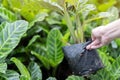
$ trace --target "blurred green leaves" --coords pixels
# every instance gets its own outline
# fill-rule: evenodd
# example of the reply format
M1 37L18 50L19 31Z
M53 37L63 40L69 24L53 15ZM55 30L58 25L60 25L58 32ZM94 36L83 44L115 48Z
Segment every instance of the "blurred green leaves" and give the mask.
M58 29L52 29L49 33L47 39L46 48L47 48L45 52L46 53L42 53L45 55L42 55L42 54L38 52L39 53L32 51L31 53L37 57L43 64L47 69L50 69L50 65L54 68L58 66L62 61L63 60L62 45L62 40L61 42L62 38L62 35Z

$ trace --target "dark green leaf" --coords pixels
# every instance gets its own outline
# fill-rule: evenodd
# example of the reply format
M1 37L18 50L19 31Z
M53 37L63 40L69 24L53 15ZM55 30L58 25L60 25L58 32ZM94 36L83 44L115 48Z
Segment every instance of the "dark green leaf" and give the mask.
M33 36L33 37L29 42L27 46L28 47L33 44L36 40L37 39L41 37L38 35L37 35Z
M33 51L30 52L34 55L43 63L44 67L48 69L49 71L50 67L50 66L48 58L45 56L43 56Z
M116 80L115 77L110 73L112 72L105 70L107 69L103 69L99 71L98 71L96 75L89 76L91 77L91 80L97 80L95 79L100 80Z
M58 29L52 29L49 33L47 39L47 45L48 55L47 56L49 60L52 67L55 67L62 62L64 56L62 52L62 35Z
M46 13L40 13L36 15L34 19L30 22L29 27L30 28L36 23L34 22L43 21L44 20L47 15L48 17L48 14Z
M50 78L46 79L47 80L58 80L54 77L48 77Z
M111 64L109 59L109 55L107 55L107 53L100 51L99 50L99 54L105 67L108 71L109 70L111 69Z
M1 31L0 34L0 38L1 36L0 41L0 53L1 57L4 57L8 55L6 54L9 54L18 44L20 40L23 35L27 30L28 23L27 22L23 20L18 20L20 21L17 21L13 23L7 23Z
M15 63L21 74L23 76L29 80L30 80L30 76L29 72L25 66L23 66L25 65L21 63L21 61L14 57L10 59L12 60L10 61L13 61Z
M6 73L7 68L7 64L5 63L0 63L0 73Z
M73 76L69 76L66 80L84 80L84 78L82 77L71 75Z
M31 80L42 80L42 74L40 68L38 64L34 62L31 62L28 67L29 70L31 74Z
M31 80L26 77L27 76L22 75L20 76L20 80Z
M5 8L4 7L0 7L0 16L8 21L12 22L16 20L17 19L15 14L11 12Z
M120 57L117 57L117 58L112 65L111 72L112 74L115 78L116 79L120 77L120 62L119 64L120 60Z
M15 71L11 70L7 70L6 74L7 78L7 80L21 80L19 78L19 74Z
M1 31L0 34L0 53L1 57L4 57L8 55L6 54L9 54L18 44L20 40L23 35L27 30L28 24L26 21L20 20L18 21L17 21L13 23L7 23Z

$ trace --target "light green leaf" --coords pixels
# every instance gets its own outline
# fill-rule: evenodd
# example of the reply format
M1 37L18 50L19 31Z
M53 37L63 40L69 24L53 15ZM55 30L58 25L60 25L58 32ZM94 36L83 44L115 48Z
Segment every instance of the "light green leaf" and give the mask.
M17 18L15 14L3 7L0 7L0 16L4 19L10 22L12 22L16 20Z
M48 58L45 56L43 56L33 51L30 52L39 59L43 64L45 68L49 70L50 68L50 66Z
M21 61L14 57L10 59L12 60L10 61L13 61L15 63L21 74L22 75L28 79L29 80L30 80L30 76L29 72L25 66L23 66L25 65L21 63Z
M26 19L30 22L34 20L37 14L39 14L39 13L41 9L41 5L36 1L29 1L28 3L21 8L20 14ZM43 12L43 11L42 10L42 12Z
M47 80L58 80L54 77L48 77L50 78L46 79Z
M26 77L27 76L22 75L20 76L20 80L31 80Z
M5 63L0 63L0 73L6 73L7 68L7 64Z
M47 15L48 17L48 14L46 13L40 13L36 15L34 19L30 22L29 27L30 28L36 23L34 22L43 21L44 20Z
M61 42L62 38L62 35L58 29L52 29L49 33L47 39L47 45L48 55L47 56L49 60L52 67L55 67L62 62L64 55L63 57L62 48L62 40Z
M97 8L101 11L106 11L116 3L116 0L110 0L105 3L103 4L98 5L100 6Z
M111 43L112 48L115 48L113 49L118 48L117 43L113 40Z
M0 80L21 80L19 78L19 74L15 71L11 70L7 70L5 74L0 73Z
M28 0L23 0L24 1L18 0L7 0L9 4L9 7L15 11L20 11L20 10L23 6L23 5L26 3L24 2Z
M7 80L21 80L19 78L19 74L15 71L11 70L7 70L6 74Z
M63 11L63 8L56 3L58 2L53 2L50 0L44 0L42 1L38 1L39 4L46 9L54 11L58 11L59 12Z
M29 70L31 74L31 80L42 80L42 73L38 64L34 62L31 62L28 67Z
M18 44L20 40L23 35L27 30L28 23L26 21L22 20L17 20L19 21L15 21L14 23L7 23L1 31L0 34L0 53L1 57L4 57L8 55L6 54L9 54Z
M114 78L116 77L112 75L111 72L106 70L107 69L103 69L99 71L94 75L91 75L90 78L92 80L97 80L95 79L100 80L117 80Z
M37 35L33 36L33 37L29 42L27 46L28 47L33 44L36 40L37 39L41 37L38 35Z
M86 4L82 6L84 8L80 9L79 8L80 12L78 13L82 13L82 15L84 18L85 19L88 15L90 12L91 11L96 10L96 6L93 4ZM83 9L83 10L82 11L82 9Z
M89 1L87 0L80 0L79 1L81 4L85 4Z
M99 50L99 54L105 67L108 71L109 70L111 69L111 64L109 60L109 55L107 55L107 53L100 51Z
M87 4L83 7L85 7L85 9L91 11L96 9L96 6L93 4Z
M66 80L84 80L84 78L82 77L71 75L73 76L69 76Z
M110 13L108 12L100 12L99 14L98 12L98 17L102 18L106 18L114 16Z
M115 20L119 18L119 12L118 8L114 7L112 7L107 11L110 12L112 15L114 15L108 18L110 22Z
M64 7L65 1L66 0L57 0L57 2L60 6Z
M67 2L71 4L72 5L76 5L78 2L78 0L65 0L65 2Z
M117 58L112 65L111 72L112 74L116 79L120 77L120 56L118 57Z

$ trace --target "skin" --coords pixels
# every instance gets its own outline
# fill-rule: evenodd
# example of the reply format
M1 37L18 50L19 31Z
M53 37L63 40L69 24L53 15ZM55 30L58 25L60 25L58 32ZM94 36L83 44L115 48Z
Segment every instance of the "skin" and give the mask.
M93 49L99 48L103 46L108 44L113 40L120 37L120 19L117 20L110 23L105 26L100 26L96 28L93 29L91 34L92 42L92 43L87 46L86 49L90 50Z

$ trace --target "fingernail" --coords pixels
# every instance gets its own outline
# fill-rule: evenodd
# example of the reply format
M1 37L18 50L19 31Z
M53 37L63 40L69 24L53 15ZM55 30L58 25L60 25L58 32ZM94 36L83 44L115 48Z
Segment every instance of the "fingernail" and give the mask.
M87 49L91 48L90 47L89 44L86 48Z

